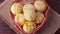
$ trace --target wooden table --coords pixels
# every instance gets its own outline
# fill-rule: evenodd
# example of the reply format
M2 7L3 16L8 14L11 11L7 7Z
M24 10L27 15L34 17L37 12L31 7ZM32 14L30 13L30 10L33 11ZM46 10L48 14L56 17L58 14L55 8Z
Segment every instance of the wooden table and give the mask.
M39 30L37 34L54 34L57 31L58 28L60 28L60 15L53 10L51 9L49 13L48 19L42 28L41 28L41 30ZM9 26L5 23L6 21L4 20L5 19L0 16L0 34L17 34L11 28L9 28ZM0 7L0 15L2 15L3 13L1 13L1 11L3 12L4 11L5 14L7 10L6 9L7 6L6 5L8 5L7 3L4 4L4 6ZM4 7L5 5L6 7ZM3 8L4 10L2 10ZM8 3L9 3L9 0ZM11 0L12 1L12 0ZM6 4L6 5L5 4ZM6 16L5 16L6 17ZM8 17L7 18L8 18Z
M2 20L1 15L0 18L0 34L17 34L5 23L6 22Z

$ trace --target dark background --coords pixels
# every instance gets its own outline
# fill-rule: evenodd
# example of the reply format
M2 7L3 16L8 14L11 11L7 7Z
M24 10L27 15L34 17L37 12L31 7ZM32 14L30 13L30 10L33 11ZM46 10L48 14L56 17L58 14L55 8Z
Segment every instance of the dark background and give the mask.
M60 0L46 0L46 1L49 5L50 6L57 12L60 14Z

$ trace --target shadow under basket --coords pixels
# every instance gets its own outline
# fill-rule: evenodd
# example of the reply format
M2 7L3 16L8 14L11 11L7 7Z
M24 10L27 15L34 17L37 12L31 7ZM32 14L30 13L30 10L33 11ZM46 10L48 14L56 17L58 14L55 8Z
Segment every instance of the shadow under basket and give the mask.
M43 26L47 19L49 10L49 6L48 5L45 1L46 0L41 0L44 1L46 3L47 7L47 8L44 13L44 18L42 22L43 23L38 24L35 29L31 34L36 34L36 33L40 28L41 30L42 25ZM10 10L10 15L17 28L24 34L28 34L25 32L24 32L23 28L17 23L15 22L14 17L14 16L11 12ZM20 2L22 5L26 4L27 2ZM27 3L32 3L34 2L29 2Z

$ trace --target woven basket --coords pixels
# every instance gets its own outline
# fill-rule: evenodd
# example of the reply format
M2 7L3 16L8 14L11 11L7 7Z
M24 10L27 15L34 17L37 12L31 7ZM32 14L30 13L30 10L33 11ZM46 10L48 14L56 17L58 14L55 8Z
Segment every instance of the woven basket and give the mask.
M18 24L13 22L12 18L11 18L11 15L9 14L10 13L10 10L9 13L8 13L9 15L6 16L5 19L7 20L7 23L11 29L13 29L17 34L25 34L25 32L21 29ZM45 11L45 16L41 24L37 26L37 28L33 31L32 34L35 34L44 24L47 19L49 8L48 4L45 2L45 0L41 0L44 1L44 2L47 4L48 7L47 10ZM13 2L16 2L16 0L14 0L14 1L13 0L7 0L7 1L10 1L11 4L9 4L9 7L10 7ZM24 3L26 3L25 0L21 0L21 3L25 4ZM30 2L33 3L34 1L31 0L31 1L30 0L26 2ZM9 16L9 18L6 18L7 16ZM12 3L11 1L13 1ZM9 10L10 8L8 8ZM8 19L10 19L8 20ZM19 0L18 0L19 1ZM8 4L8 3L7 4ZM2 14L2 13L1 13ZM9 21L10 20L10 21Z
M48 7L47 8L44 14L45 16L41 24L37 25L37 28L32 32L32 34L36 34L37 31L42 28L41 28L44 24L47 19L48 16L49 7L45 0L41 0L44 1L47 4ZM15 32L19 34L27 34L23 31L23 29L18 25L18 23L15 23L15 21L12 19L12 21L14 22L15 25L16 25ZM20 3L22 3L23 5L26 4L28 2L28 3L33 3L35 0L32 1L32 0L20 0ZM15 0L14 2L18 2L19 0ZM10 14L11 17L13 18L12 15ZM17 29L17 31L16 30ZM17 32L17 31L19 31ZM10 12L11 13L11 12ZM11 27L12 28L12 27ZM20 32L20 33L19 33Z

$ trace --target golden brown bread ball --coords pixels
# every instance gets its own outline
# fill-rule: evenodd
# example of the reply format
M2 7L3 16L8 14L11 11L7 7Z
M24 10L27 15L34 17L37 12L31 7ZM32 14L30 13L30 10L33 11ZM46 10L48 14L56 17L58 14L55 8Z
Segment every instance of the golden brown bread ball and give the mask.
M36 27L36 24L33 22L25 22L25 24L23 25L23 29L26 33L30 33L29 34L33 32Z
M35 1L34 5L37 11L44 12L46 10L47 6L44 2L40 0L41 1L37 0L39 1Z
M44 15L44 14L40 12L36 12L37 14L36 20L33 22L37 22L35 23L39 24L43 21Z
M24 25L25 19L23 14L18 14L15 16L15 20L18 24L23 25Z
M16 3L16 2L12 4L11 9L12 14L16 15L17 14L21 13L23 9L23 7L20 3Z
M36 17L35 7L31 4L27 4L23 6L23 10L25 19L29 21L34 21Z

